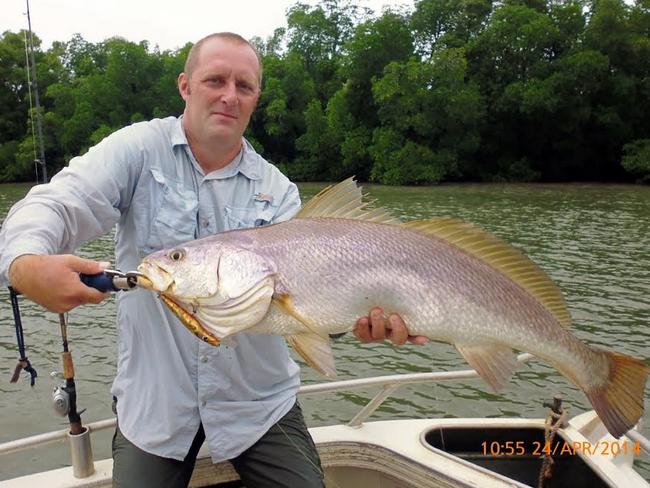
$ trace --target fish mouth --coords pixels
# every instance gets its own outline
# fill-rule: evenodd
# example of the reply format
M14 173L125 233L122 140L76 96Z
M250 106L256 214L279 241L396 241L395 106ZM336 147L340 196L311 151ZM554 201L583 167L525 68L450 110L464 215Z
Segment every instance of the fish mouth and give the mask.
M138 272L138 274L134 276L135 284L139 287L141 287L147 289L152 290L154 285L152 281L146 276L143 274Z
M137 271L139 274L137 277L137 285L140 287L161 293L167 292L171 288L174 283L174 280L170 274L162 268L145 260L138 266Z

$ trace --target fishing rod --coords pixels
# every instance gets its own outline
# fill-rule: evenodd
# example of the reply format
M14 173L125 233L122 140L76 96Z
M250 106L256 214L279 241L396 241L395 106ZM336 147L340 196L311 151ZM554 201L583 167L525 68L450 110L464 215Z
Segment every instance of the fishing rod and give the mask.
M55 387L52 394L52 399L55 412L61 416L67 415L70 427L68 434L70 445L73 470L74 477L83 478L90 476L94 471L94 467L89 429L82 424L81 415L86 409L79 411L77 405L77 394L73 359L69 347L67 329L68 323L66 314L59 314L59 321L63 350L62 355L63 377L63 383ZM85 285L96 289L102 292L123 291L131 290L137 286L137 279L141 274L134 271L125 273L114 270L104 270L103 272L91 275L80 274L80 279ZM27 358L22 321L18 301L19 294L13 287L9 287L20 358L10 381L15 384L18 380L22 369L29 373L31 387L35 385L37 373ZM57 372L52 374L53 377L58 376Z
M80 274L80 280L86 285L104 293L109 292L126 291L134 289L137 285L138 278L144 276L140 273L135 271L125 272L107 269L102 272L90 275L86 274ZM30 374L30 383L33 388L38 375L26 355L26 347L24 339L24 332L18 299L19 293L13 287L8 286L12 308L17 342L20 358L9 383L16 383L20 376L20 372L24 370ZM61 387L62 392L67 388L74 389L74 367L69 349L67 337L67 317L63 314L59 314L59 320L63 345L62 362L66 384ZM64 416L68 413L66 404L68 403L63 394L59 394L55 403L55 408L57 412L65 411ZM71 423L77 423L78 421L75 416L74 422L71 418ZM72 384L67 384L69 379Z
M48 183L47 167L45 157L44 142L42 124L42 116L41 109L38 86L36 66L34 52L34 47L31 23L29 0L26 0L29 40L29 52L31 60L31 66L28 66L28 71L32 70L32 82L36 112L36 118L40 155L40 159L35 159L35 162L41 166L43 174L43 182ZM31 89L30 91L30 105L31 103ZM37 184L38 182L38 173L37 175Z

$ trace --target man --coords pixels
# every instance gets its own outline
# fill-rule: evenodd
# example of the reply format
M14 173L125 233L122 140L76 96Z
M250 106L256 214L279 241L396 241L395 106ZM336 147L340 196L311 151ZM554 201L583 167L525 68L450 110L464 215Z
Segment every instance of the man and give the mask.
M156 250L229 229L274 223L291 218L301 207L297 188L274 167L262 159L242 136L261 93L261 66L256 52L248 42L236 34L220 33L203 38L190 50L184 71L178 77L178 87L186 106L183 115L133 125L117 131L82 156L76 158L48 184L33 188L25 199L12 207L0 234L0 274L20 292L53 312L64 312L84 303L99 303L105 295L80 283L79 273L96 274L108 265L70 255L84 242L110 231L116 223L116 268L134 270L142 257ZM215 463L229 458L247 486L323 487L321 466L295 397L299 383L299 368L290 358L283 338L238 334L235 346L212 347L195 338L147 291L137 290L118 295L118 368L111 392L117 400L118 427L113 440L114 486L186 487L200 446L205 438ZM394 314L385 321L382 310L375 308L357 323L357 335L362 341L383 340L388 334L395 343L404 343L408 336L402 320Z

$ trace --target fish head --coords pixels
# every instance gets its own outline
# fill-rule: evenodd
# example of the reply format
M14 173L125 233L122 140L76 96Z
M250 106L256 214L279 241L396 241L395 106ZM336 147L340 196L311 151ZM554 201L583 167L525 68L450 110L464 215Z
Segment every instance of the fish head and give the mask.
M206 332L219 339L254 325L262 319L268 310L274 291L276 269L271 260L253 250L214 240L206 241L198 240L171 249L156 252L146 257L138 267L138 272L144 276L138 279L139 285L161 294L166 304L179 307L180 311L172 310L190 330L201 337Z
M216 294L218 286L218 266L220 253L201 247L181 245L173 248L159 251L146 256L136 270L145 277L138 279L138 285L184 302L188 302L198 298L206 298Z

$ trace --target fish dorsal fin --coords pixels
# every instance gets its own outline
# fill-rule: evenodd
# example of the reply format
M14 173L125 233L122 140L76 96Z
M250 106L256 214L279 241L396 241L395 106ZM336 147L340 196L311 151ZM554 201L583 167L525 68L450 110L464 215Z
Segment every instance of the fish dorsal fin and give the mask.
M567 327L571 324L571 318L563 297L559 289L543 270L520 251L492 234L469 223L451 218L439 218L430 220L409 222L404 225L411 230L437 237L475 256L491 266L518 284L536 298L546 309L550 311L562 326Z
M314 218L319 217L364 220L378 223L395 224L401 222L381 208L374 208L369 205L373 202L364 202L362 190L351 177L333 186L328 186L308 201L297 214L296 218Z

